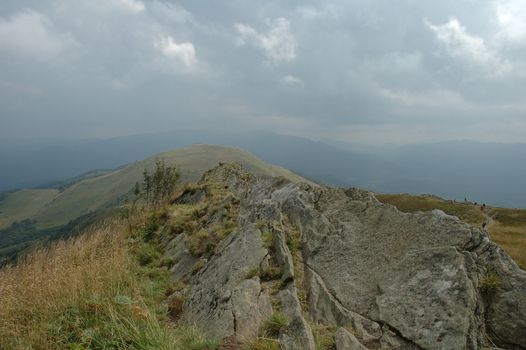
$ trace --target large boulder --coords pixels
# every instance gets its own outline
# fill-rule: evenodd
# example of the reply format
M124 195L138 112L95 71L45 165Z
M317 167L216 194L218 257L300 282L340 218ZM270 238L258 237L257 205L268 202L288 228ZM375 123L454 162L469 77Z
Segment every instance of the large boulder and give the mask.
M438 210L425 213L402 213L392 206L378 202L371 193L357 189L336 189L307 184L295 184L283 179L260 178L248 175L237 166L222 165L206 173L200 186L218 188L239 199L237 219L240 227L223 240L197 273L191 278L185 308L186 316L211 335L220 338L234 338L241 342L261 335L266 319L276 311L286 314L291 323L279 331L278 339L284 349L313 349L314 343L311 324L339 327L334 336L337 348L428 349L473 349L496 346L509 349L526 349L526 274L496 245L489 240L487 232L472 227ZM185 253L181 238L176 237L166 244L167 250L180 259L180 268L176 264L173 273L177 278L188 275L188 265L195 260ZM278 281L268 282L257 276L246 277L248 272L256 268L265 269L271 266L282 271ZM291 249L291 228L298 233L299 249ZM498 281L489 290L484 282L490 274ZM207 201L205 195L198 201Z

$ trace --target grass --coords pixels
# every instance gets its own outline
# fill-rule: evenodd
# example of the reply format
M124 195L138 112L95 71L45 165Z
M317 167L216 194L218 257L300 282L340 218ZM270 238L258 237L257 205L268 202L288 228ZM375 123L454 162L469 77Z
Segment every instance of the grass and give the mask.
M526 270L526 225L522 226L514 225L504 225L497 221L490 224L488 227L489 234L491 239L505 250L523 270Z
M279 336L280 332L283 328L287 327L290 321L285 315L279 312L275 312L265 321L262 327L263 334L267 337L273 338L277 338Z
M243 348L245 350L280 350L282 349L281 345L279 341L275 339L263 338L264 337L259 337L246 342L246 343Z
M12 223L33 217L58 195L59 191L55 189L29 189L25 190L16 191L7 195L5 199L0 200L0 229L10 226Z
M501 279L494 270L489 270L480 278L479 283L479 288L484 292L490 292L494 291L500 287L502 283Z
M479 207L468 203L456 202L429 195L388 194L375 194L376 197L379 201L396 206L400 210L404 212L429 211L436 209L439 209L443 211L447 214L456 216L465 222L475 226L480 226L484 221L486 219Z
M495 208L491 208L489 211L493 219L497 221L501 224L505 226L526 227L526 210L522 209Z
M140 266L133 245L142 245L141 240L129 240L121 223L110 222L79 237L57 242L48 248L35 251L14 267L0 269L0 348L5 349L178 349L216 349L218 344L203 337L192 327L181 325L171 329L162 321L167 312L159 307L169 285L169 275L164 267Z
M312 324L311 327L315 341L315 350L335 350L336 348L334 335L337 327L333 326L329 326L318 324Z

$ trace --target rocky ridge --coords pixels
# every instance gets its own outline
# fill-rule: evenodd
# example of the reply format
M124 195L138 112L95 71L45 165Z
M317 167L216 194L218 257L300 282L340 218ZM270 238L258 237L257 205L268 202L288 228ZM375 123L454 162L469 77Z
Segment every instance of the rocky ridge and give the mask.
M307 184L296 184L282 178L264 178L251 175L234 164L222 164L204 174L198 185L187 188L175 203L167 223L157 236L167 258L173 259L172 278L178 286L167 302L173 316L196 324L209 336L223 340L224 348L240 348L260 341L286 349L479 349L485 348L526 349L526 274L497 245L490 241L485 230L472 227L438 210L424 213L402 213L392 206L378 202L371 193L357 189L336 189Z

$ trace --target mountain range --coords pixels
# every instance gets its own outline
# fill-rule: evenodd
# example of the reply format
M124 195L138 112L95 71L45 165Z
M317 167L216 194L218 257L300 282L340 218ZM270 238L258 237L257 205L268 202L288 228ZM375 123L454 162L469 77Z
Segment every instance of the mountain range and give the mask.
M459 141L409 145L389 145L378 147L349 144L327 140L319 141L267 132L238 132L182 130L171 132L130 136L107 139L91 139L72 141L45 141L28 143L3 141L0 151L0 162L7 169L0 174L0 190L19 188L48 187L62 180L74 177L94 169L113 169L161 152L198 143L215 144L243 148L267 162L284 167L314 181L333 186L355 186L379 192L432 193L443 197L460 200L466 198L473 201L506 207L526 207L526 144L507 144Z

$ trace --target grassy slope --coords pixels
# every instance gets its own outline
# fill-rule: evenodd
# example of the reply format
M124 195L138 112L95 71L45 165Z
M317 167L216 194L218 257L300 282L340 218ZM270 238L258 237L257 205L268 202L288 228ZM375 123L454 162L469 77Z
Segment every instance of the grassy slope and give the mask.
M249 153L240 149L228 147L211 145L195 145L168 152L162 153L142 161L136 162L118 170L96 177L83 180L74 184L56 196L52 197L50 190L34 190L18 199L16 207L10 211L5 211L5 215L0 217L6 223L28 218L36 219L38 227L45 228L61 225L75 218L111 203L132 189L136 181L140 181L144 168L153 166L157 158L164 159L167 164L175 164L180 169L183 181L195 181L207 170L215 166L220 162L238 162L254 173L272 176L283 176L293 181L297 182L306 180L286 169L268 164ZM11 201L11 197L17 198L18 191L12 194L2 203L6 208ZM35 196L42 197L48 193L47 201L40 201L34 200ZM22 208L34 202L29 211Z
M156 247L143 240L149 225L145 221L138 224L132 232L128 231L122 223L109 222L78 237L64 241L59 241L47 248L38 250L29 255L15 267L3 267L0 271L0 348L8 350L37 349L113 349L210 350L217 349L217 342L206 339L195 329L182 323L176 324L169 318L167 306L161 303L173 288L169 277L170 273L162 260L150 259L148 265L140 263L139 256L141 251L153 252L156 257L161 257Z
M480 206L469 203L456 202L429 195L389 194L376 194L378 200L395 206L400 210L405 212L426 211L436 209L440 209L448 214L457 216L462 220L473 226L479 227L485 222L489 222L487 228L492 240L501 246L518 264L521 268L526 270L526 209L513 209L488 207L481 211Z
M0 229L6 227L10 226L13 222L22 220L36 215L40 209L53 200L59 193L59 191L55 189L26 189L24 190L16 191L7 196L4 200L0 201Z

